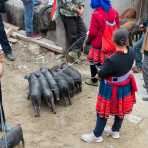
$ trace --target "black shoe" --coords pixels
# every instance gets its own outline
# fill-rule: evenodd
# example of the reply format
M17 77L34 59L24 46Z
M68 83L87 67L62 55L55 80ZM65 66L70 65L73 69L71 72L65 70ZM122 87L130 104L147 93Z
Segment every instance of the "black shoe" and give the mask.
M94 82L90 79L89 79L85 81L85 84L93 86L98 86L98 81Z
M8 53L10 54L6 54L6 58L11 61L15 61L16 57L15 56L13 53Z

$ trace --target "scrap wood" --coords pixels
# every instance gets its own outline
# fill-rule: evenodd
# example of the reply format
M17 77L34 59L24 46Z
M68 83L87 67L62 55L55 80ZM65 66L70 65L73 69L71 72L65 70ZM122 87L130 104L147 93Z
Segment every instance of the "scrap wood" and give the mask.
M16 44L14 43L18 42L18 39L17 39L10 37L8 39L10 43Z
M6 28L10 28L15 31L17 31L21 28L19 27L6 22L4 22L5 29Z
M10 37L11 35L14 31L18 31L20 28L14 25L4 22L4 25L7 36Z
M26 38L25 32L21 30L22 31L14 32L13 32L12 36L16 38L18 38L25 41L30 42L36 43L37 44L42 47L46 48L54 52L59 53L61 53L59 54L63 53L63 51L62 47L57 46L56 44L49 40L44 38L38 39L27 37Z

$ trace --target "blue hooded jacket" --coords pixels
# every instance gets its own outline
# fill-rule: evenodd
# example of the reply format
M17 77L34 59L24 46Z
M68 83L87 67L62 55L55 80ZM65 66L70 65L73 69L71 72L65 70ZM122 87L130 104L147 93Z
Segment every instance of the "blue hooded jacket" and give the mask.
M103 8L107 13L111 7L111 3L110 0L91 0L91 7L94 9L102 7L100 8Z

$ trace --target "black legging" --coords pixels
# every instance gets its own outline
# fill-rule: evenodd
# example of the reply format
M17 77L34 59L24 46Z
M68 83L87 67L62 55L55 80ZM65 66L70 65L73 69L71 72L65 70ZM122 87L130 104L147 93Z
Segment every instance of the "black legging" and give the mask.
M5 116L2 102L2 96L1 83L0 84L0 106L2 111L3 119L4 124L5 122ZM0 114L0 125L1 123L1 112Z
M100 67L102 65L99 63L96 64L92 63L90 65L91 79L93 83L94 81L94 83L98 81L99 80L95 78L96 74L97 74L97 70L96 66Z

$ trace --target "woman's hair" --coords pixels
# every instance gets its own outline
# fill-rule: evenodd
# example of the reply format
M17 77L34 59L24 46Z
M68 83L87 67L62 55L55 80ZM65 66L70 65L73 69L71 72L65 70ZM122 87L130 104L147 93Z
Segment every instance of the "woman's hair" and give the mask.
M111 7L111 3L110 0L91 0L91 4L90 4L93 9L96 9L101 7L102 8L106 11L108 12Z
M127 9L122 13L120 17L121 19L128 18L135 18L136 20L137 14L136 9L134 8L129 8Z
M114 32L113 37L113 41L119 46L127 46L128 42L128 38L129 34L128 30L124 29L118 29L118 30Z

